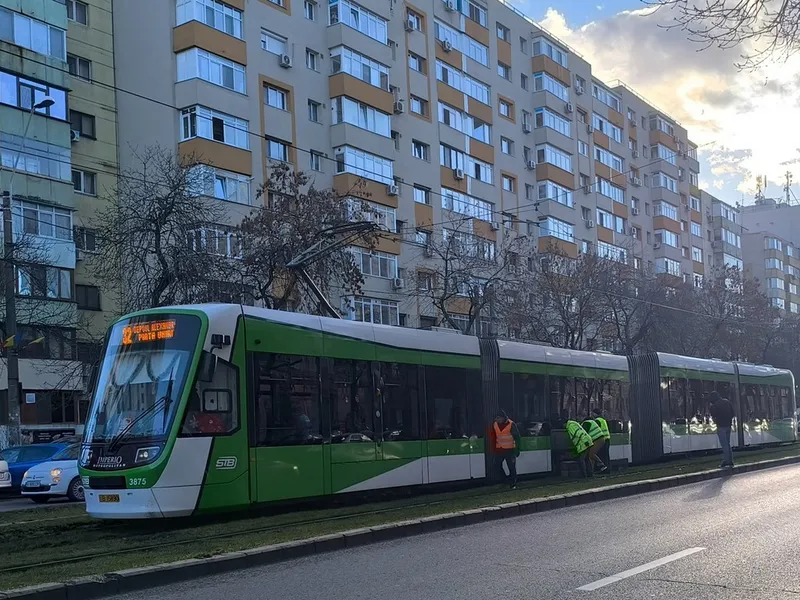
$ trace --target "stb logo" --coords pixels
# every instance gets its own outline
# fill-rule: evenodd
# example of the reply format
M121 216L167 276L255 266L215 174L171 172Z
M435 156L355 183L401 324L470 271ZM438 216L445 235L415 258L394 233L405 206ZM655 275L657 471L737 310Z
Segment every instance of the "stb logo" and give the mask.
M236 468L237 464L237 457L222 457L216 460L216 468L220 470L231 470Z

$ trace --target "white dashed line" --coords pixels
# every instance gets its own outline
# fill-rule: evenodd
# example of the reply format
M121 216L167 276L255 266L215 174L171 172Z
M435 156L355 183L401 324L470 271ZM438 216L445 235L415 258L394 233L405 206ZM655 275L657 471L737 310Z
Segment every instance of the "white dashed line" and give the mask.
M596 581L577 588L577 590L584 591L593 591L628 578L699 552L705 550L705 548L699 547L684 550L645 564Z

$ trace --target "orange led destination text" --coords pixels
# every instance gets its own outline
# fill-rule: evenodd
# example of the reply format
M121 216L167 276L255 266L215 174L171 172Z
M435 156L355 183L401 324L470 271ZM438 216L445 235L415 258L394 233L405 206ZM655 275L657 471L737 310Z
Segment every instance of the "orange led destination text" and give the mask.
M145 343L160 340L170 339L174 337L176 324L174 320L158 321L125 326L122 331L122 344L125 345L136 343Z

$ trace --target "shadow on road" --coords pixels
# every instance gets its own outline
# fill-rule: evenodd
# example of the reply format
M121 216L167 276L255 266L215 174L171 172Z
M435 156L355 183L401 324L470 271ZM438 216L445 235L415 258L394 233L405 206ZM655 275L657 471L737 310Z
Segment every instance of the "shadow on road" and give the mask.
M689 496L685 501L690 502L701 501L716 498L722 494L723 488L730 478L729 476L725 476L712 480L702 487L695 493Z

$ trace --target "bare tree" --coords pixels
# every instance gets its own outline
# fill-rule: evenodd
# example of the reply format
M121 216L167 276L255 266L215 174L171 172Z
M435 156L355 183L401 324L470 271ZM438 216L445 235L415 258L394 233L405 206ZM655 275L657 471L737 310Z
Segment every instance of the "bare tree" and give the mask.
M769 59L786 60L800 49L800 0L702 0L641 0L646 4L671 11L674 15L674 26L688 33L689 39L700 44L702 49L717 47L725 50L744 46L740 68L756 69Z
M603 329L608 322L608 312L599 300L599 291L607 279L611 261L592 254L583 254L576 258L568 257L553 245L547 253L530 262L530 268L526 273L520 288L524 293L517 294L508 309L507 319L513 328L519 331L522 339L541 341L557 347L588 350L594 349Z
M218 279L221 266L220 254L211 249L236 243L220 225L226 221L221 204L203 194L213 183L208 180L213 176L196 157L177 158L172 151L153 146L136 153L137 165L119 176L117 186L106 198L106 207L98 213L94 226L97 231L98 253L88 261L96 276L108 290L116 290L121 313L153 307L206 300L209 283Z
M304 293L302 281L295 271L287 268L287 264L300 254L320 242L331 229L356 220L376 220L386 231L383 235L395 237L387 231L394 225L383 221L379 212L367 202L368 195L361 184L341 195L333 190L316 188L305 173L296 171L287 164L281 163L271 167L269 180L257 193L258 198L266 198L266 203L244 218L238 230L244 242L244 250L236 276L239 284L259 302L270 308L281 310L288 309L317 312L318 307L312 294ZM353 253L344 244L322 254L305 268L323 293L327 295L335 290L343 295L359 293L363 282L363 275ZM377 241L377 235L355 236L350 242L370 249Z
M443 325L470 335L489 334L492 304L496 304L499 319L506 295L515 291L519 286L522 257L529 254L527 238L507 230L499 242L484 222L465 217L450 221L429 233L428 239L420 250L420 254L428 259L417 271L413 278L416 284L414 288L422 311L434 312L433 316ZM476 235L475 223L488 228L482 235Z

